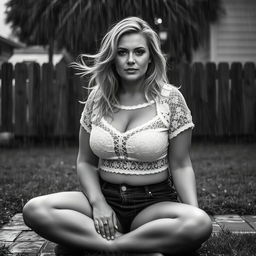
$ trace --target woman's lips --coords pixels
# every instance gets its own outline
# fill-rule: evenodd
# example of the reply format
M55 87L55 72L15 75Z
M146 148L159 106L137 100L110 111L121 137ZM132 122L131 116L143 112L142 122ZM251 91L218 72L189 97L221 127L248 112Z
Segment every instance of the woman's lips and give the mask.
M132 72L132 73L137 71L139 69L129 68L124 70L127 72Z

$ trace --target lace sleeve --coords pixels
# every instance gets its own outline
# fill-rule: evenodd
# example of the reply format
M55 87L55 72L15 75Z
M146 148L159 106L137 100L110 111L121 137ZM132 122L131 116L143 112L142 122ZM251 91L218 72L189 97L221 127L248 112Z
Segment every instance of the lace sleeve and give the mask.
M80 122L81 126L89 133L91 132L92 124L91 120L93 108L94 92L93 90L89 95L86 102L85 101L85 105L81 115Z
M179 90L175 88L173 88L170 93L169 103L170 111L170 120L169 135L168 133L169 139L171 139L176 136L180 133L185 130L189 128L194 128L194 122L193 124L191 113L189 109L183 96Z

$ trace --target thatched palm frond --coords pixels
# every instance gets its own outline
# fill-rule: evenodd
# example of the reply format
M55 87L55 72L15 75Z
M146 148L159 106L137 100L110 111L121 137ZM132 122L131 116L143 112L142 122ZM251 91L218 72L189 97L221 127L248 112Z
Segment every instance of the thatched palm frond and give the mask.
M216 20L219 16L222 10L220 0L113 0L28 0L9 0L8 4L7 21L10 22L22 41L30 43L39 41L43 43L47 42L50 38L54 38L60 47L65 47L72 53L76 55L82 52L95 51L99 46L99 42L108 29L110 25L117 22L123 18L130 16L138 16L146 20L156 30L163 29L168 32L169 42L167 49L175 59L179 59L185 55L188 60L190 60L192 50L197 48L202 41L210 23ZM155 23L155 17L161 17L163 22L160 26Z

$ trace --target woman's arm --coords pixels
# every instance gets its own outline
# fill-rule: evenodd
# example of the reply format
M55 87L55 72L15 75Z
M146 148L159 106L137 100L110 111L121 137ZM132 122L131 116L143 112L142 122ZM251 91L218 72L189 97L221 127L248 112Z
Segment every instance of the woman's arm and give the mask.
M104 238L109 239L114 239L115 235L115 230L118 229L117 224L117 220L116 215L112 208L108 204L105 199L104 195L102 193L99 181L98 167L98 163L99 159L92 151L89 144L90 134L81 127L79 135L79 151L77 159L77 171L82 190L86 196L90 203L92 207L93 217L95 228ZM107 225L103 224L107 222Z
M169 164L175 187L179 196L180 200L184 203L192 205L198 207L195 176L190 157L189 152L190 147L191 143L191 139L192 129L187 129L175 137L170 140L169 145Z
M89 145L90 134L87 133L81 126L79 136L79 150L77 160L77 172L83 193L85 194L89 201L92 206L95 204L105 200L100 187L99 182L99 178L97 169L98 165L98 158L92 151Z

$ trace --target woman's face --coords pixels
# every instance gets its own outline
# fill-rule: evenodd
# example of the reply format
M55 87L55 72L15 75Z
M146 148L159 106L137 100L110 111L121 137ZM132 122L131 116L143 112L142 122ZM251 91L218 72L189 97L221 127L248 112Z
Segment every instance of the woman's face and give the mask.
M116 70L122 81L138 81L144 78L150 62L150 55L146 39L142 34L138 33L133 33L131 34L127 34L122 36L119 41L117 47L117 54L115 60L115 64Z

